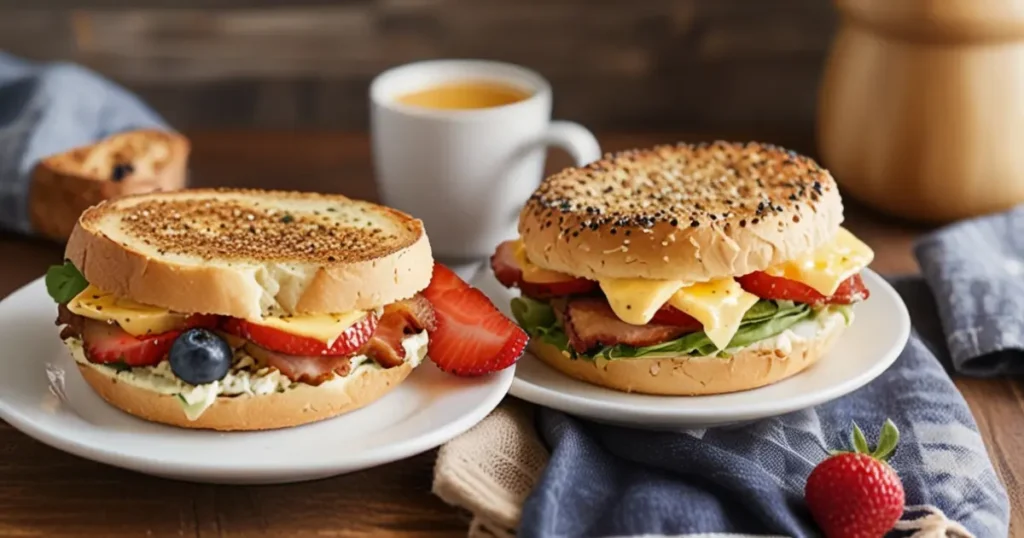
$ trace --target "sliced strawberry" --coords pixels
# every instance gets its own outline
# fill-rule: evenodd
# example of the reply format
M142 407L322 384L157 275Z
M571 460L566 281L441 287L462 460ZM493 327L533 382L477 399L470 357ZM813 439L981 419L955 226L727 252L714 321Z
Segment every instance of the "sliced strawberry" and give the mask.
M689 315L669 305L664 305L657 311L652 319L652 323L670 325L686 329L692 332L703 331L703 326L701 322Z
M224 330L237 336L247 339L264 348L288 355L305 356L343 356L353 354L370 339L377 327L378 319L372 315L368 315L347 329L329 346L325 342L312 338L292 334L275 328L236 318L231 318L224 322Z
M202 328L213 329L219 327L221 320L221 316L210 314L193 314L186 318L184 322L183 329L198 328Z
M513 365L522 354L528 341L527 333L499 312L485 295L479 290L470 286L444 265L435 263L431 283L422 293L433 304L438 326L429 333L428 353L432 361L444 371L461 376L478 376L498 371Z
M781 277L772 276L764 272L759 271L736 278L745 290L763 299L776 300L786 300L814 305L831 304L851 304L869 298L869 292L859 274L853 276L842 282L836 292L830 296L825 296L805 284Z
M152 366L158 364L168 353L175 339L180 335L182 331L169 331L161 334L136 337L124 331L117 325L94 320L85 320L81 334L87 359L95 363L111 363L122 362L130 366Z
M523 280L523 273L515 258L515 241L506 241L499 245L490 261L497 280L507 287L518 287L524 295L538 299L544 299L561 296L574 295L581 295L591 293L598 289L598 282L581 278L573 278L561 281L542 283L530 282Z

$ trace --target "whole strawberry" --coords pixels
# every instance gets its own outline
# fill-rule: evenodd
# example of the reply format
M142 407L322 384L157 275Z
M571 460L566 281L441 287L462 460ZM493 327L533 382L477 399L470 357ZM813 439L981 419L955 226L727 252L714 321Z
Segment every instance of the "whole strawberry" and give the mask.
M887 460L894 453L899 437L898 428L888 419L882 429L878 444L874 450L870 450L863 432L854 423L852 436L853 452L834 452L832 456L817 465L808 478L805 490L805 499L813 517L828 538L880 538L893 527L903 513L904 501L904 491L901 481Z

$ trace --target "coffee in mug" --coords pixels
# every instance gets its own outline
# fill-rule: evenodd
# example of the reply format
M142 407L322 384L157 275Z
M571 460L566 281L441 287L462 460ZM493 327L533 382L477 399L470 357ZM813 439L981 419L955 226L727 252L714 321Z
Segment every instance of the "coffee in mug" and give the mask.
M512 104L529 98L530 94L522 89L508 85L486 81L458 81L415 91L398 97L397 101L402 104L427 108L444 109L476 109L496 107Z
M423 220L436 258L452 263L477 260L490 256L499 242L516 237L518 213L543 176L546 147L555 145L570 153L579 166L600 158L600 148L593 134L577 123L551 120L552 92L549 83L537 73L519 66L492 61L442 60L409 64L386 71L374 80L370 89L373 154L379 192L384 203Z

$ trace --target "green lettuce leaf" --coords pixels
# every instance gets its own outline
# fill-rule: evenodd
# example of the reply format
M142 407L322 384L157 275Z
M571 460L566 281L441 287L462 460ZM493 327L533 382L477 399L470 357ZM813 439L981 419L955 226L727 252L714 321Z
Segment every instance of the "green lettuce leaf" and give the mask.
M771 303L771 301L760 301L750 310L755 312L745 317L739 329L726 348L740 348L779 334L812 314L811 308L804 304L799 305L789 302L779 302L775 304L774 313L769 315L770 307L757 307L763 303ZM603 348L594 355L608 359L645 357L660 354L666 354L674 356L688 354L698 356L708 356L718 353L724 356L729 355L718 350L705 333L702 331L685 335L677 339L650 346L636 347L621 344Z
M54 301L59 304L63 304L68 302L85 289L89 284L85 278L70 261L65 261L63 265L55 265L50 267L47 271L45 278L45 283L48 293Z
M549 304L524 297L512 299L511 308L513 315L519 324L531 337L539 339L543 342L554 345L563 350L569 350L568 338L563 329L558 322L553 310Z
M773 301L761 300L748 310L738 331L727 348L743 347L781 333L790 327L813 314L812 308L805 304L799 304L788 301ZM637 347L622 344L601 348L589 359L599 357L610 360L654 356L660 354L676 356L686 354L701 356L712 355L719 351L703 331L688 334L676 339L651 346ZM568 340L551 307L546 303L523 297L512 299L512 313L518 322L530 336L556 346L575 355L568 345Z

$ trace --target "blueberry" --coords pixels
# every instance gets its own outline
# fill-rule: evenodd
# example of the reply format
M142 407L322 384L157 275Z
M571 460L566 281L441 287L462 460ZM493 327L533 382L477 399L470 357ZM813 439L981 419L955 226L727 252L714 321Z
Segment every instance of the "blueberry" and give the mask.
M223 379L231 367L233 352L230 346L221 338L211 331L200 328L194 328L186 331L176 338L169 352L169 357L171 369L177 377L192 385L199 385Z

